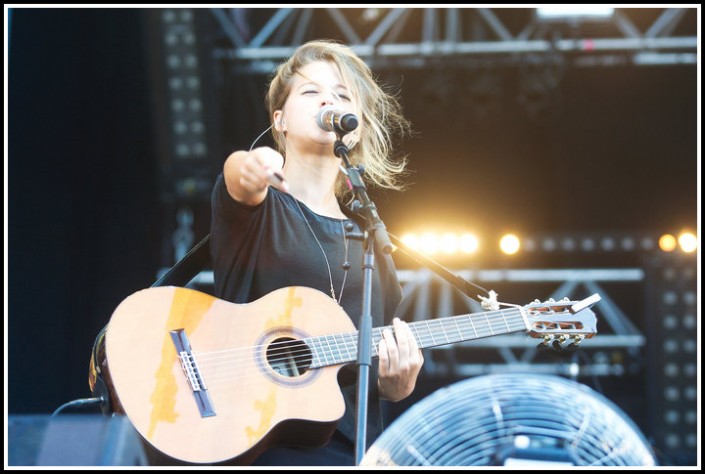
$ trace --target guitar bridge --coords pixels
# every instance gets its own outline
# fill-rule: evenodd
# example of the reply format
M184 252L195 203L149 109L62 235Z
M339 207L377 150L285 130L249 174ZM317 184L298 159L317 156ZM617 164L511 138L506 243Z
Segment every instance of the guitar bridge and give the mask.
M202 417L215 416L215 412L208 392L195 359L193 355L189 341L183 329L171 330L170 334L178 355L182 369L193 393L197 406Z

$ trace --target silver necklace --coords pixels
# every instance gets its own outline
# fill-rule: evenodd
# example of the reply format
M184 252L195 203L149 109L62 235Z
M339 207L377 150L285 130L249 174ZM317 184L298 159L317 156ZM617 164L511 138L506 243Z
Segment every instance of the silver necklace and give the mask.
M298 200L295 197L294 200L301 214L301 215L310 231L319 247L323 255L327 268L329 277L331 296L335 300L340 304L347 277L347 273L350 266L348 259L348 241L342 219L340 222L345 244L345 253L344 262L342 266L344 270L344 275L339 295L336 299L330 265L326 254L321 244L299 204Z

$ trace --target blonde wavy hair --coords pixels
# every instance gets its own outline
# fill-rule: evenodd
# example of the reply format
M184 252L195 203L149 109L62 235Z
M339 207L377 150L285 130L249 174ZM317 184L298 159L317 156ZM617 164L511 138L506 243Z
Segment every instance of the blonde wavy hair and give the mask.
M271 80L265 102L270 116L277 110L282 109L291 91L291 83L294 76L304 67L313 62L324 61L334 64L339 70L344 83L360 111L360 126L355 132L355 145L350 147L349 160L354 165L365 165L363 177L365 181L381 188L396 190L402 190L405 186L400 179L405 173L408 161L406 156L393 157L393 137L397 134L402 136L411 133L411 124L402 114L400 104L396 96L385 91L376 81L368 65L349 47L330 40L314 40L301 45L289 59L277 67ZM335 193L340 199L350 194L342 173L336 184ZM285 134L272 128L273 137L279 152L285 154Z

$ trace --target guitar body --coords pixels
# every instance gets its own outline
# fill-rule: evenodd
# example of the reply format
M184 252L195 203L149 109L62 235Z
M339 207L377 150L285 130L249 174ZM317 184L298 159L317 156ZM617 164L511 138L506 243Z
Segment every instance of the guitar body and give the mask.
M171 286L149 288L130 295L118 306L94 348L89 383L94 389L99 372L115 412L124 412L144 440L148 455L159 464L171 464L175 461L197 464L249 464L263 451L272 445L320 446L328 441L345 412L345 403L337 379L340 367L357 359L358 334L347 314L333 299L318 290L297 286L278 289L249 304L233 304L196 290ZM410 323L410 328L420 349L522 331L543 340L539 346L559 350L574 350L582 340L596 334L596 317L589 308L600 300L598 293L581 301L553 300L471 314ZM372 348L378 347L385 328L372 328Z
M116 309L108 325L105 340L105 352L113 389L121 407L136 429L149 444L168 457L192 463L249 463L266 448L274 444L313 446L327 442L345 411L345 405L337 380L340 365L321 368L278 367L272 348L294 340L335 333L355 331L354 325L342 308L328 296L314 289L302 287L283 288L249 304L233 304L192 289L175 287L153 287L135 293L124 300ZM187 341L196 361L195 368L206 390L195 390L178 355L172 332L178 330ZM198 401L195 392L204 397ZM208 405L204 411L199 403Z

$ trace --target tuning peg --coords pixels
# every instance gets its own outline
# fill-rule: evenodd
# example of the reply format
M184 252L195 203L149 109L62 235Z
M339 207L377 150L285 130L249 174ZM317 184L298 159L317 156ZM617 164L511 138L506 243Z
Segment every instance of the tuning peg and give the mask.
M570 353L575 351L579 348L578 347L576 344L572 343L568 343L567 345L562 346L562 351L565 353Z
M541 351L545 351L551 349L551 341L555 338L553 337L555 336L546 334L547 335L543 335L543 340L537 346L537 350Z
M543 352L554 349L546 342L540 342L536 347L536 348L539 352Z
M566 337L565 335L561 335L552 341L551 345L553 349L559 352L567 353L572 352L578 349L578 342L572 337Z

